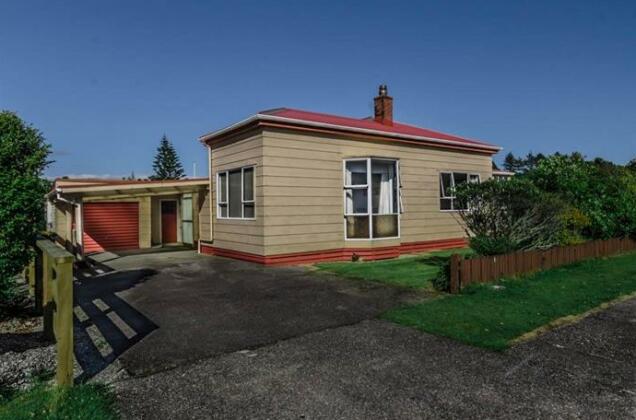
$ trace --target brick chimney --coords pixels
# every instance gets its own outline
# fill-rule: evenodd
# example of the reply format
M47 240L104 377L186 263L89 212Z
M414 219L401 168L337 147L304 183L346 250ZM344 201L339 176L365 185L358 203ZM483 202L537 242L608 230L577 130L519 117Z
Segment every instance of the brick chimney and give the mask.
M385 125L393 125L393 98L388 95L388 90L386 85L379 85L379 92L378 96L374 98L374 117L375 121Z

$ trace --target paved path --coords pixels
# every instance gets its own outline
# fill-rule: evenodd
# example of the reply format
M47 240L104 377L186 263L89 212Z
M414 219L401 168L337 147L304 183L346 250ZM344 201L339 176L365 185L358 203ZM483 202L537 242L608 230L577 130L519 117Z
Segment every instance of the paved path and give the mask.
M504 353L494 353L377 320L310 333L251 350L234 352L145 377L116 382L119 405L125 418L240 418L341 419L490 418L578 418L618 419L636 418L636 299L620 304L577 323L548 333L534 341L520 345Z

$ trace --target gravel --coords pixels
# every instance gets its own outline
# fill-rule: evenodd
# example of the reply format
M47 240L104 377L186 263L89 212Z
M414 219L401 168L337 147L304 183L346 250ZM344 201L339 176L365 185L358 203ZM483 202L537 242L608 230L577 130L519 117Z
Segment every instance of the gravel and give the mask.
M15 317L0 322L0 389L12 388L25 389L38 378L46 378L54 371L56 354L55 345L44 339L42 332L42 317Z

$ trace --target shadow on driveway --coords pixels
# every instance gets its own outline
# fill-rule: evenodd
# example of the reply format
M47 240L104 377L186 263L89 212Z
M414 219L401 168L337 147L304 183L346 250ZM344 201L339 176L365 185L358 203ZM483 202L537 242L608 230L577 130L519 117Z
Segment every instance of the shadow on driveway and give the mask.
M78 323L77 336L87 335L85 325L95 325L113 350L104 357L98 347L78 353L102 355L102 364L85 362L91 375L117 358L128 372L134 376L149 374L212 356L245 349L251 349L308 333L355 323L375 317L380 313L412 297L413 291L342 279L326 274L318 274L301 267L268 267L241 261L201 255L189 251L181 252L127 256L107 262L112 272L92 279L83 279L76 284L76 295L79 305L90 319ZM131 327L135 335L128 338L113 319L113 313ZM92 340L77 340L84 343Z
M104 369L123 353L157 328L156 324L123 300L116 294L138 286L157 273L148 268L121 272L114 271L101 275L88 277L89 270L82 270L77 273L77 279L74 283L74 320L75 358L82 369L82 373L76 380L81 382L94 376Z

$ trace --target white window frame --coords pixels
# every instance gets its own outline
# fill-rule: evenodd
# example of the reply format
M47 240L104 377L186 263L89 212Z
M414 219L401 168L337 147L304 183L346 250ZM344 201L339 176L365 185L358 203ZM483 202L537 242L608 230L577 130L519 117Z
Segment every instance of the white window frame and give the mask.
M455 181L454 174L457 173L466 174L467 183L472 183L471 177L477 177L477 183L481 183L481 177L479 173L466 172L462 171L440 171L438 179L439 179L438 192L438 204L440 208L440 212L452 212L465 211L469 209L456 209L455 206L456 195L448 195L442 196L441 193L444 189L443 185L442 176L444 174L449 174L451 178L451 190L454 190L456 186ZM441 209L441 199L451 199L451 209Z
M216 188L217 206L216 218L222 220L256 220L255 191L256 188L255 183L255 165L250 165L239 168L235 168L217 172L216 177ZM239 170L240 168L241 174L241 217L230 217L229 200L229 173ZM245 171L252 168L252 195L253 195L251 200L246 200L245 195L244 186L245 172ZM223 173L226 178L225 190L226 201L221 201L220 177ZM254 208L254 217L245 217L245 204L251 204ZM221 216L221 206L225 204L227 211L227 216Z
M363 158L349 158L343 159L343 213L344 239L347 241L355 241L384 240L399 239L401 236L401 215L402 211L401 194L400 167L399 159L394 158L372 157L365 157ZM377 213L373 213L372 178L372 160L379 161L389 161L395 163L397 194L397 203L396 208L393 213L387 213L383 214ZM379 215L397 215L397 236L374 238L372 221L373 217ZM347 213L347 190L352 189L367 189L367 213ZM351 216L366 216L368 221L369 238L347 238L347 217ZM347 163L356 161L361 162L366 162L366 169L367 177L366 184L347 184L346 167ZM393 195L393 188L391 192Z

